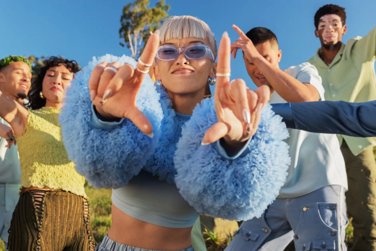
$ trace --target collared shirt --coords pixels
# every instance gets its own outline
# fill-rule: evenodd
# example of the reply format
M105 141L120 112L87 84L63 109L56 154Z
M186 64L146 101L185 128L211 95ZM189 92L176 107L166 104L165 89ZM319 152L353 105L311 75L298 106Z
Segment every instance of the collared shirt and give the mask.
M376 51L376 26L368 35L362 38L358 37L349 40L346 45L343 45L333 60L331 64L327 65L320 57L318 52L308 61L316 66L322 78L322 83L325 88L325 100L338 100L354 102L362 102L376 99L376 82L374 66ZM347 136L340 136L345 140L353 154L357 155L366 147L370 145L376 145L376 138L359 138Z
M325 186L332 185L339 185L347 189L347 179L344 161L336 135L322 134L312 133L294 129L289 129L290 137L286 140L290 147L289 154L290 152L291 161L286 182L280 191L279 198L293 198L307 194ZM316 88L321 98L324 99L324 90L321 84L321 80L315 67L307 62L303 64L289 68L286 72L303 83L309 83ZM271 103L285 103L287 102L274 91L271 97Z
M4 138L0 137L0 184L19 184L20 182L20 165L17 146L13 144L10 148L6 148L7 142ZM0 118L0 123L8 125L4 120Z

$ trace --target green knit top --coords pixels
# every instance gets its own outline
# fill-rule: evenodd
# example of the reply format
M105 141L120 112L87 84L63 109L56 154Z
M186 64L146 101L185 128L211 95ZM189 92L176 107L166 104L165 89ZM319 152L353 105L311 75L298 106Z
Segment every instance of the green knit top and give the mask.
M79 175L75 169L73 162L69 160L64 146L62 140L61 130L59 124L58 117L60 110L53 108L44 107L38 110L34 110L30 111L25 134L17 139L18 146L21 164L21 185L24 187L37 187L44 188L59 189L86 197L84 186L85 180L83 176Z

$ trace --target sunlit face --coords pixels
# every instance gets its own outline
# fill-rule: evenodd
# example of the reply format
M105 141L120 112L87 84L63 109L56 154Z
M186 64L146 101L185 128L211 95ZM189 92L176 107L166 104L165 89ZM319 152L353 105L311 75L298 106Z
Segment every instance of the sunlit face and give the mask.
M58 66L52 67L48 69L44 77L42 85L42 92L46 100L47 107L49 103L53 103L58 104L62 103L65 95L66 90L70 85L73 78L74 74L67 69L63 64Z
M26 63L22 62L13 62L1 70L0 75L0 90L6 94L10 96L15 98L20 97L26 97L28 92L30 88L32 75L30 67Z
M282 54L278 47L278 44L274 41L269 41L271 40L260 43L255 46L259 53L270 63L275 66L279 68L279 62L281 58ZM268 81L267 80L260 69L252 62L249 62L245 57L244 59L246 68L249 75L254 83L258 86L264 85L265 84L269 85Z
M334 14L329 14L321 17L316 30L315 33L316 36L319 37L321 43L323 47L327 46L336 45L337 43L342 41L343 36L347 30L346 25L343 25L341 19L338 15Z
M207 89L207 85L209 76L214 77L214 71L215 63L208 57L200 59L187 59L182 52L176 60L164 61L156 59L155 71L156 77L163 85L169 93L180 95L187 95L201 93L204 95ZM165 42L162 44L169 44L181 48L190 45L200 43L208 45L208 42L195 38L184 38L182 39L172 39Z

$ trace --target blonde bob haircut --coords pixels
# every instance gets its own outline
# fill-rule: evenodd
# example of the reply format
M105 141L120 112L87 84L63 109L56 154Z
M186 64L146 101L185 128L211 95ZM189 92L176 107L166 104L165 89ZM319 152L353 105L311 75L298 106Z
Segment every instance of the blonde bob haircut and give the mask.
M171 16L165 20L160 28L160 38L162 44L167 41L173 39L192 38L196 38L201 39L207 42L209 47L212 51L215 59L217 54L217 48L215 38L213 33L207 24L203 21L195 17L186 15L184 16Z

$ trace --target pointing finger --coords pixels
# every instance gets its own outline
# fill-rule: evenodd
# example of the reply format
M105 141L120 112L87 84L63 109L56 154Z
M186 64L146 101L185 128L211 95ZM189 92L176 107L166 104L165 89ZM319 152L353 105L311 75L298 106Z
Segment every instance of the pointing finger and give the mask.
M141 79L142 82L144 75L144 74L148 72L154 61L159 45L160 41L159 34L159 30L156 31L150 35L145 47L139 59L136 67L137 71L136 70L135 75Z
M219 47L218 52L218 61L216 75L217 79L216 96L221 92L225 84L229 82L230 76L230 62L231 52L230 39L227 33L228 32L225 32L222 37Z
M238 26L234 25L232 26L235 31L237 32L240 37L241 38L246 40L250 40L249 39L246 35Z

